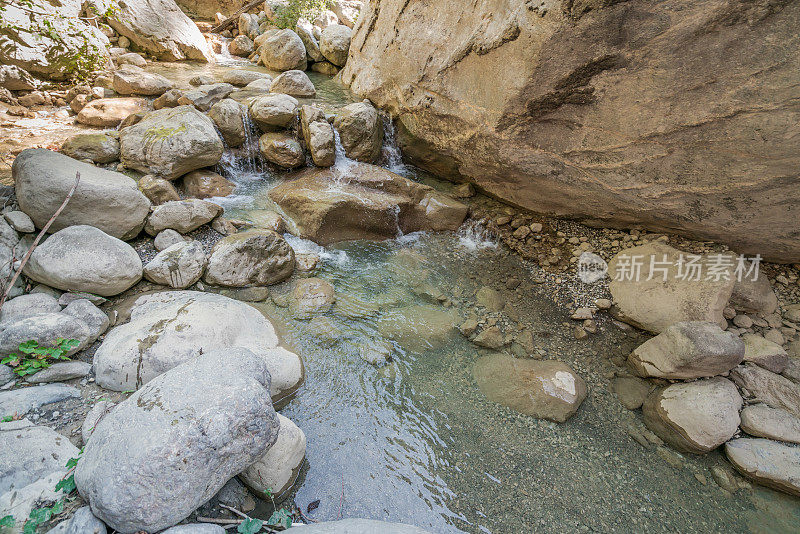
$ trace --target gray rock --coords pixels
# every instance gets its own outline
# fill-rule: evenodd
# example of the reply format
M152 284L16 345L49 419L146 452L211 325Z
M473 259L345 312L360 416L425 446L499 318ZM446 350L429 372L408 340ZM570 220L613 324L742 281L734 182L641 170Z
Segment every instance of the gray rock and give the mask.
M262 156L268 161L283 168L288 169L296 168L305 164L305 156L302 146L297 140L294 135L288 132L267 132L259 138L259 150Z
M19 296L6 302L0 310L0 323L4 323L44 313L56 313L61 311L61 307L56 298L48 294L40 293L32 293Z
M87 414L81 427L81 436L84 444L86 444L94 431L96 426L102 418L106 416L117 404L106 400L101 400L94 404Z
M140 280L142 275L142 262L134 249L123 241L115 238L92 226L78 225L58 231L35 249L23 271L25 275L34 280L62 290L87 292L105 296L116 295L128 289Z
M761 271L755 281L751 276L736 280L730 300L728 304L738 311L748 313L755 313L766 315L776 312L778 304L777 297L772 288L768 277Z
M800 444L800 419L784 410L770 407L762 404L746 406L741 413L741 428L750 435L781 441Z
M769 487L794 495L800 496L800 447L793 447L765 439L758 439L740 438L728 442L725 447L727 457L740 473L759 484Z
M238 147L245 141L247 132L245 130L244 117L247 112L245 107L238 102L230 98L226 98L214 104L209 110L208 115L218 127L225 141L229 147Z
M788 364L789 358L787 353L782 346L770 341L759 335L755 334L745 334L742 336L745 346L745 350L744 361L752 362L770 371L780 374L785 370Z
M253 41L246 35L239 35L230 42L228 46L228 49L231 54L235 56L240 56L247 57L253 52L254 48Z
M303 527L303 534L429 534L426 530L410 525L365 519L352 518L336 521L315 523Z
M226 237L219 241L212 250L204 277L207 283L229 287L267 286L280 282L290 277L294 269L295 259L293 250L282 236L271 230L251 230Z
M258 495L264 495L269 490L278 501L289 491L296 480L305 457L306 449L306 437L300 428L288 418L278 414L278 419L280 427L276 441L264 454L239 475L240 479Z
M298 110L298 101L294 98L288 95L278 94L269 94L254 98L250 103L248 107L251 118L262 130L267 131L273 130L277 128L286 128L293 124L297 116Z
M120 133L121 161L126 167L155 175L170 180L197 169L218 164L224 149L223 141L216 131L212 120L192 106L187 105L169 109L157 110L149 113L138 123L123 129Z
M5 220L11 225L14 230L21 233L31 233L35 231L35 226L32 220L28 215L21 211L11 211L4 215Z
M272 76L266 73L250 70L233 69L224 73L222 77L222 82L241 87L247 86L253 82L259 80L272 80Z
M70 302L63 311L63 313L74 317L82 321L89 327L90 333L90 343L99 338L109 328L109 317L88 299L82 298Z
M762 402L774 408L781 408L796 416L800 416L800 386L788 379L765 369L753 363L746 363L734 369L731 373L731 379L741 388L747 390L754 400Z
M162 532L161 534L225 534L227 531L220 526L207 523L195 523L193 524L177 525Z
M77 339L81 344L66 354L71 355L87 346L91 335L89 328L84 322L65 314L59 313L44 313L3 323L3 328L0 332L0 354L5 355L16 352L20 344L33 339L41 346L53 347L59 339Z
M269 398L270 375L265 361L244 348L210 351L157 377L120 404L97 424L75 472L75 480L81 496L89 502L93 512L109 526L123 532L158 531L176 524L218 492L227 481L262 456L277 438L279 423Z
M13 430L0 430L0 495L12 489L19 489L32 483L54 472L64 472L67 461L78 456L79 451L66 437L44 426L29 426Z
M742 405L742 399L735 385L725 378L717 377L688 383L679 383L653 391L643 405L644 422L657 436L680 451L701 454L711 451L730 439L737 430L740 422L739 411Z
M179 105L191 105L200 111L206 112L215 104L229 96L235 89L231 84L223 83L215 83L217 84L203 85L194 90L188 91L178 100Z
M105 524L92 514L90 506L84 506L76 511L68 523L66 529L65 534L106 534L107 530Z
M278 93L287 94L294 97L311 98L316 97L316 90L314 85L305 73L299 70L290 70L284 72L275 78L270 87L271 93Z
M114 237L126 240L136 236L141 230L150 208L150 201L139 191L136 181L120 173L110 171L77 161L62 154L43 149L29 149L24 151L15 159L12 169L20 209L32 218L38 228L42 228L60 206L75 183L76 173L80 172L81 178L77 190L64 210L49 228L52 233L70 226L84 224L94 226Z
M206 256L202 244L197 241L183 241L173 245L162 251L144 267L144 277L152 282L170 287L174 289L183 289L192 285L201 278L206 264Z
M4 386L6 384L10 382L18 377L13 371L13 370L10 366L0 364L0 386Z
M125 65L115 71L113 77L113 88L115 92L121 95L131 95L160 96L173 86L172 82L160 75L146 72L140 68L132 65Z
M298 356L278 346L278 338L270 321L254 308L246 304L220 295L190 291L173 291L147 295L140 298L132 310L130 321L109 331L94 357L94 367L98 386L117 391L135 389L168 370L209 350L236 347L249 349L267 362L272 378L272 395L276 402L293 393L303 380L302 362Z
M45 405L50 404L72 398L80 398L80 391L74 387L61 384L48 384L43 385L0 392L0 413L4 414L3 417L10 415L24 415L33 410Z
M340 67L344 66L347 60L352 36L352 30L344 25L331 25L322 30L319 45L321 54L332 64Z
M341 142L348 157L355 160L370 163L376 160L380 154L383 141L383 125L377 111L371 104L363 102L348 105L341 109L334 122L334 126L339 133Z
M172 229L165 229L157 234L154 240L154 246L157 251L162 251L177 243L185 242L187 240L179 233Z
M145 224L145 231L152 236L155 236L163 230L172 229L182 234L190 232L205 224L209 223L223 212L222 207L209 201L197 199L189 199L180 201L171 201L156 207Z
M640 376L676 379L686 379L715 376L729 371L741 363L745 353L745 344L733 333L721 330L717 324L709 322L682 322L671 325L660 334L636 348L628 357L628 363Z
M326 119L322 110L313 106L305 105L301 109L301 127L304 140L307 147L316 166L325 167L329 167L335 164L336 157L335 148L335 136L333 128Z
M52 364L51 366L27 377L27 381L33 384L60 382L77 378L88 376L91 371L91 364L79 361L66 361Z
M284 71L297 69L305 71L307 68L306 50L302 40L295 32L289 29L285 29L274 32L261 42L260 49L262 62L268 69L278 71Z

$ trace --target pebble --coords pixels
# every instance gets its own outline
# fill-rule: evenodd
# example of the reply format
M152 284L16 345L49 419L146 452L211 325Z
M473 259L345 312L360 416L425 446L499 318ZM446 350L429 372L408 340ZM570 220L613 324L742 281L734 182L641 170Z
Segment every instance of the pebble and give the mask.
M737 327L747 329L753 327L753 320L746 315L740 315L736 315L733 319L733 322Z

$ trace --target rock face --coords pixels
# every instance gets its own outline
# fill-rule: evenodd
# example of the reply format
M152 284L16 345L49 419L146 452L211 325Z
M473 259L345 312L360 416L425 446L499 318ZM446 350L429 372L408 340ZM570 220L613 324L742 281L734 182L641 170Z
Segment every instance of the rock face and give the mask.
M136 251L128 244L107 234L92 226L78 225L58 231L35 249L23 271L26 276L38 282L66 291L86 292L104 296L113 296L125 291L140 280L142 275L142 263Z
M293 31L289 29L284 29L276 32L265 39L261 44L260 48L262 61L268 69L278 71L298 70L305 71L307 68L306 50L300 37Z
M679 0L633 7L626 2L570 3L532 7L524 0L493 0L476 5L465 0L449 3L446 15L438 4L387 0L364 4L342 78L355 92L398 117L400 139L406 158L434 173L474 182L491 194L535 211L573 216L602 225L643 225L654 230L682 233L727 243L737 251L787 262L800 261L800 244L794 236L800 211L799 192L791 185L800 167L793 137L793 90L798 78L795 52L800 46L796 30L800 7L791 3L774 9L761 2L740 10L721 1L698 4ZM755 82L749 72L770 72L758 81L758 97L750 98ZM492 80L491 90L475 91L477 80ZM715 79L713 92L700 89L708 79ZM751 136L755 129L765 133L759 140Z
M705 279L714 260L710 255L699 257L688 254L661 243L653 242L623 250L609 262L610 290L616 307L613 311L621 320L658 334L674 323L689 321L705 321L714 322L724 329L728 325L722 313L731 295L735 279L733 265L726 270L729 279ZM693 259L701 272L699 281L692 276L683 276L689 273L687 263ZM637 262L640 266L639 274L633 267ZM733 256L723 256L726 260L733 261ZM681 260L684 266L681 272ZM653 266L651 278L651 261Z
M253 230L235 234L224 238L215 245L210 256L204 280L211 284L230 287L268 286L284 280L292 274L295 262L294 251L282 236L271 230Z
M112 127L116 128L126 118L134 114L145 111L148 107L147 101L140 98L128 97L130 98L104 98L91 101L81 109L76 118L79 123L85 124L90 126L105 127Z
M383 124L375 108L369 103L362 102L348 105L341 109L334 122L334 126L339 133L347 157L360 161L370 163L374 162L380 154L383 140Z
M110 526L122 532L159 531L180 521L219 491L227 481L262 456L277 438L279 423L268 394L270 387L270 374L264 361L249 350L238 348L211 351L156 378L117 406L98 423L87 444L75 473L75 480L81 496L88 501L94 514Z
M671 325L660 334L644 343L632 352L628 358L628 362L640 376L674 379L688 379L714 376L728 372L741 363L745 355L745 344L735 334L721 330L717 324L705 322L684 322Z
M654 391L643 404L643 414L646 425L663 440L680 451L701 454L711 451L731 438L738 428L740 422L739 411L742 405L742 399L735 385L725 378L717 377L688 383L679 383Z
M75 183L77 171L81 174L80 182L71 200L51 226L50 231L54 232L73 225L91 225L114 237L128 239L136 236L141 230L150 208L150 202L139 190L134 180L120 173L110 171L77 161L64 155L44 149L29 149L24 151L15 159L12 169L17 198L21 209L32 218L37 227L42 228L62 203Z
M300 236L325 245L339 241L362 239L379 240L396 237L399 232L406 233L423 230L443 231L457 229L467 215L467 207L424 185L412 181L379 167L366 164L355 164L346 171L347 182L341 181L338 169L308 169L300 172L296 179L283 182L270 191L269 195L296 223Z
M800 496L800 448L788 446L771 440L740 438L727 443L725 449L728 458L738 471L748 478L760 484L794 495Z
M746 363L731 371L731 379L741 388L745 389L753 396L755 401L760 401L774 408L783 409L796 416L800 417L800 386L788 379L752 363Z
M784 410L771 407L761 404L744 407L741 413L741 428L750 435L793 443L800 443L800 419Z
M270 491L278 500L292 487L305 457L306 447L306 437L300 428L289 419L279 414L278 419L280 426L277 439L272 447L259 459L239 475L240 479L258 495L264 495L266 491Z
M474 376L479 386L489 400L500 403L524 414L557 422L564 422L577 411L587 394L586 382L564 363L552 360L519 359L503 354L494 354L481 358L474 366Z
M94 367L98 385L116 391L135 389L179 364L195 359L198 355L214 349L241 348L248 349L265 361L272 377L271 394L276 402L294 392L303 380L302 363L297 355L278 347L278 339L271 322L249 305L220 295L190 291L177 291L152 294L140 298L131 312L130 322L112 329L94 355Z
M222 140L215 130L213 121L192 106L180 106L151 112L135 125L125 128L120 132L121 162L127 167L168 179L174 179L193 170L218 164L224 149Z
M143 0L134 2L125 2L120 5L118 15L108 18L109 25L120 34L126 37L140 50L148 52L163 61L177 61L186 59L204 61L213 61L213 55L204 37L193 21L183 13L174 0ZM102 0L94 0L97 4L102 4ZM106 11L101 7L98 12L102 13Z

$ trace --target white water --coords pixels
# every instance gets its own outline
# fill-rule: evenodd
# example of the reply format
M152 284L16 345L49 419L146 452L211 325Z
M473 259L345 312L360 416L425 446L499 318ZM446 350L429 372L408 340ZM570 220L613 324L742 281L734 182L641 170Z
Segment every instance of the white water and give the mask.
M460 246L471 252L483 249L499 247L495 236L479 221L471 220L467 220L459 229L457 233Z
M382 113L381 117L383 121L384 129L384 139L382 151L383 166L394 173L403 174L408 170L402 159L402 155L396 139L396 129L394 123L388 114Z

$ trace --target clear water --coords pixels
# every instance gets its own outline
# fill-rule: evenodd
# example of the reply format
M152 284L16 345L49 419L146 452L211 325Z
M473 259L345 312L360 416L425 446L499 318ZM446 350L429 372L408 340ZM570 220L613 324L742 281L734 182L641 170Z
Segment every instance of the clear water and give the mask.
M536 283L535 268L496 244L481 226L469 222L458 233L414 234L383 242L350 242L326 248L286 235L297 252L319 252L322 267L315 275L335 285L337 301L332 310L310 321L294 319L287 304L294 280L272 287L273 300L256 306L275 320L286 343L305 357L307 383L281 412L296 422L308 437L307 461L291 497L302 510L318 499L321 505L308 515L315 520L362 517L411 523L436 532L797 532L800 519L798 500L760 487L728 495L713 482L709 467L729 465L720 453L683 458L680 469L669 466L653 448L642 448L624 430L630 425L641 427L641 414L625 410L610 389L614 356L626 354L645 339L601 317L598 334L577 342L573 337L566 308L554 304L545 286ZM486 400L471 375L474 362L490 353L471 344L454 329L440 328L441 316L449 314L453 325L479 312L474 295L484 285L498 290L506 304L503 312L483 314L510 333L531 330L537 349L547 357L567 362L587 381L590 393L577 414L563 425L536 420ZM238 185L235 195L220 200L229 216L257 221L259 211L276 208L266 194L285 175L232 158L222 167ZM319 92L318 103L335 110L353 98L331 78L313 76ZM448 187L402 163L394 143L384 150L385 165L409 177L442 187ZM390 349L393 361L379 368L366 362L360 354L377 346ZM201 70L216 75L229 66L180 67L186 81ZM516 290L506 290L506 281L513 276L521 282ZM394 133L387 125L387 139Z

